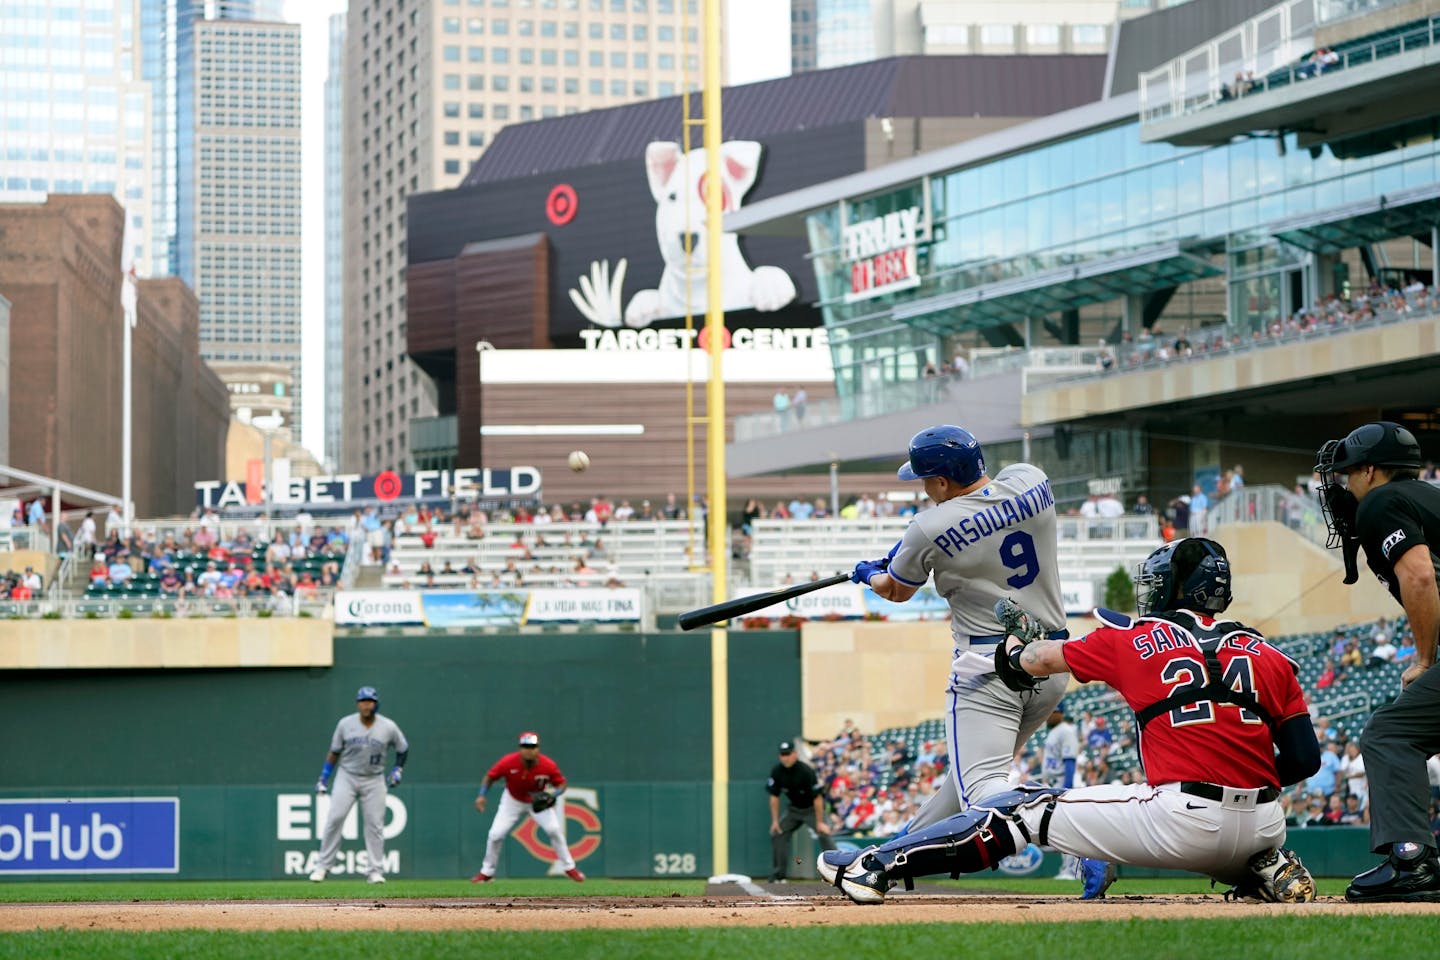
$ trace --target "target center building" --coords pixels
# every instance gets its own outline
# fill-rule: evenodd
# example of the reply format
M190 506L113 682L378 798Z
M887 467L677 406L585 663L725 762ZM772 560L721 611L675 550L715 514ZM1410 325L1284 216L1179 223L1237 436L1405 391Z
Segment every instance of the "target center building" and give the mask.
M699 335L706 309L705 272L710 261L722 263L726 320L731 340L726 362L728 415L774 411L778 393L795 403L784 416L801 425L808 409L834 397L835 379L818 301L824 297L803 236L725 236L719 251L706 250L703 182L705 160L697 126L687 150L682 99L670 98L506 127L455 190L413 195L407 201L406 343L409 357L435 382L439 416L412 421L408 453L415 464L434 468L532 462L546 472L546 499L568 499L604 491L614 495L647 496L686 491L686 419L704 415L702 388L687 409L685 380L703 382ZM1103 93L1105 57L1056 55L1019 57L901 57L732 88L723 93L725 209L730 214L833 178L856 174L1094 101ZM731 492L740 497L818 490L816 476L761 476ZM579 478L560 468L574 448L590 452L592 468ZM703 431L692 454L697 476L704 477ZM688 114L700 116L700 97L693 96Z

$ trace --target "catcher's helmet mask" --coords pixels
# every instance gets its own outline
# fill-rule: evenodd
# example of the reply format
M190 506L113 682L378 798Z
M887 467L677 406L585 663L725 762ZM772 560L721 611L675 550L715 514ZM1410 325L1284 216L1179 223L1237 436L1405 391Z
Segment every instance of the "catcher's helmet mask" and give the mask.
M1138 614L1142 615L1183 608L1210 613L1222 613L1232 601L1230 568L1223 548L1219 543L1203 538L1187 538L1174 541L1157 549L1139 564L1134 578Z
M1328 441L1319 449L1314 470L1319 474L1321 485L1317 493L1327 530L1327 548L1333 549L1342 546L1345 537L1354 535L1348 528L1348 520L1337 519L1335 501L1347 497L1344 476L1356 468L1368 465L1390 470L1420 470L1423 453L1413 433L1407 428L1391 421L1377 421L1359 426L1342 439ZM1353 501L1349 509L1353 515Z
M898 479L909 481L931 477L943 477L962 486L969 486L986 474L981 444L972 434L960 427L952 425L939 425L915 434L910 441L908 449L909 460L898 469L897 474Z

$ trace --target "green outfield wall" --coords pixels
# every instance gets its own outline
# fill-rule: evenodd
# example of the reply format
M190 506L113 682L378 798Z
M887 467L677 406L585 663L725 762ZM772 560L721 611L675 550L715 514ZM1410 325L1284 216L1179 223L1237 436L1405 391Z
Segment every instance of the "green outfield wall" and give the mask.
M514 748L517 732L533 728L570 781L569 838L589 872L610 876L707 875L711 872L711 657L708 633L441 634L417 631L336 635L333 667L188 670L13 670L0 672L0 696L11 722L13 755L0 781L0 799L18 819L12 833L0 808L0 876L16 876L26 812L38 836L31 847L48 851L48 812L31 800L142 797L177 798L178 875L187 878L284 877L316 847L314 786L336 720L352 709L355 689L366 684L379 689L382 711L399 723L412 744L404 784L393 792L386 823L400 876L464 876L478 869L491 817L472 810L476 785L492 761ZM798 631L732 632L729 639L731 870L760 873L769 871L768 809L762 783L775 759L775 743L800 733L800 664ZM505 871L512 875L543 875L548 868L544 844L525 834L523 825L507 844ZM364 844L358 837L341 844L349 867ZM82 821L62 837L78 851Z

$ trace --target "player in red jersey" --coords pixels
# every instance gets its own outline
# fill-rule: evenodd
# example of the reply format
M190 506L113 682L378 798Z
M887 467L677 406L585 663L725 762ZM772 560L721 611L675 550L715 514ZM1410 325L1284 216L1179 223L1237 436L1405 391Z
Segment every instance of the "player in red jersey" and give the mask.
M474 805L477 812L484 813L487 806L487 793L492 784L501 779L506 783L498 810L489 830L485 857L480 871L472 877L472 883L488 882L494 877L504 840L516 822L527 812L544 831L565 874L577 882L583 882L585 877L571 856L566 839L563 793L566 781L556 762L540 753L538 734L528 731L520 734L517 751L503 756L492 766L483 779Z
M1136 714L1141 759L1148 782L1137 785L1107 784L1064 791L1028 784L980 803L972 810L866 851L826 852L820 856L820 873L859 903L879 903L894 882L932 873L960 874L994 867L1031 841L1081 858L1087 889L1100 896L1115 876L1103 861L1198 872L1235 887L1235 895L1298 903L1314 899L1314 881L1295 855L1282 848L1286 829L1278 798L1280 788L1303 780L1319 768L1319 749L1292 661L1241 622L1216 619L1231 603L1230 567L1220 544L1193 537L1167 544L1147 557L1136 576L1139 618L1097 609L1102 627L1075 641L1021 638L1023 618L1005 622L1010 634L996 657L997 671L1005 682L1020 689L1034 678L1068 671L1079 681L1103 681L1118 690Z

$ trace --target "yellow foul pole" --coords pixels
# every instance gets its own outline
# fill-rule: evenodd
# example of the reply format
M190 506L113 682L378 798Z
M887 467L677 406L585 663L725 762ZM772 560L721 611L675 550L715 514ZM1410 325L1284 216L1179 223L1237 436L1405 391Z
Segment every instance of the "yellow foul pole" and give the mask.
M708 538L713 602L728 600L728 530L726 500L724 382L722 376L722 360L725 335L721 265L723 207L721 161L722 136L721 111L721 0L704 0L703 143L706 157L707 305L705 328L708 340L709 370L706 399L707 445ZM728 803L728 638L724 625L711 630L711 672L713 764L712 777L713 858L715 874L728 873L729 822Z

